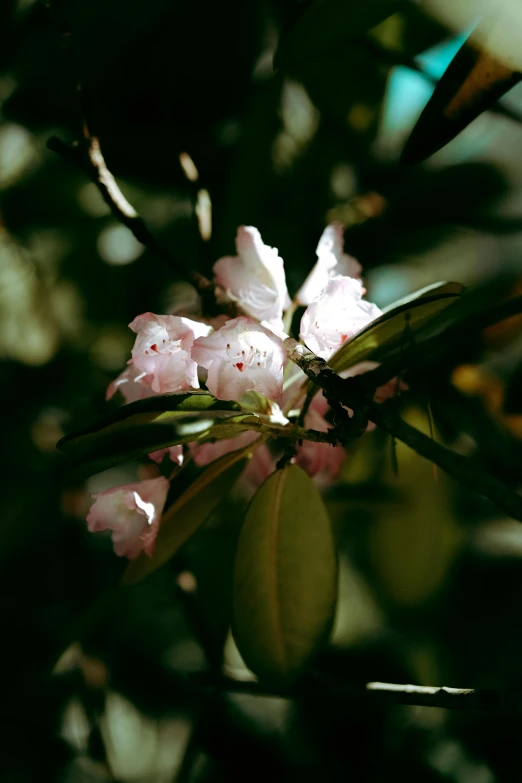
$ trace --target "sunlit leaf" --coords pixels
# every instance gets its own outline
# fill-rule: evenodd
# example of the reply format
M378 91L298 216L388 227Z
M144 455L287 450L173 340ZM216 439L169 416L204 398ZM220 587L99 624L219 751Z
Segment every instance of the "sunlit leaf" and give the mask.
M435 284L397 302L385 311L382 316L374 321L358 333L354 338L343 345L329 360L329 365L339 373L363 361L370 360L378 360L384 355L402 345L407 346L418 331L448 307L457 302L463 290L462 284L449 282Z
M294 65L305 63L316 56L328 54L333 46L339 45L365 32L393 13L401 4L400 0L320 0L315 0L307 5L291 28L282 38L274 63L278 67L291 69Z
M217 400L205 391L152 397L123 406L102 421L86 429L68 436L58 443L58 448L71 456L74 464L83 463L92 473L127 459L133 459L145 454L173 445L200 440L230 438L245 430L242 421L256 414L241 411L237 403Z
M519 49L512 57L501 45L505 33L511 40L513 32L507 29L514 21L510 9L501 4L491 13L485 16L458 52L445 72L415 126L406 144L401 157L402 162L410 164L422 161L447 144L481 113L487 109L516 84L520 81L522 62Z
M129 564L122 579L122 585L132 585L142 580L168 561L208 518L229 492L245 468L251 451L250 447L226 455L208 466L196 480L164 514L159 531L153 556L149 557L143 553Z
M234 598L234 637L239 650L246 663L255 674L264 680L283 685L295 680L329 632L335 607L337 588L337 568L335 547L329 518L318 489L300 467L293 465L273 473L255 496L248 510L239 540L235 571Z
M146 423L157 421L163 416L163 421L168 420L170 414L174 415L213 410L222 410L229 411L240 410L238 403L219 401L206 391L191 391L172 394L153 396L125 405L111 412L108 416L81 430L63 438L56 446L61 450L68 450L76 445L85 437L89 437L102 430L106 431L109 427L113 430L126 426L135 417L140 417L139 421Z

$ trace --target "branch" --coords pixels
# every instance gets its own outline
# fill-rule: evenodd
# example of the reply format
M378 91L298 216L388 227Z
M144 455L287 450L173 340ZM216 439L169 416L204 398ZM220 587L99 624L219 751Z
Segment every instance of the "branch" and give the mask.
M400 704L448 709L474 709L507 714L519 714L522 710L521 692L518 688L502 690L496 689L457 689L444 686L438 687L376 682L370 682L365 685L359 684L337 684L331 694L341 700L349 699L352 704L369 703L378 705L391 704ZM303 699L316 693L332 687L315 680L308 681L304 680L286 689L273 688L257 681L249 679L240 680L224 675L216 679L206 672L196 672L189 675L190 682L198 689L251 695L261 697L275 697L293 699Z
M89 178L96 186L115 217L130 230L138 241L157 255L164 259L178 276L185 279L193 285L201 296L206 309L215 310L217 287L204 276L189 268L166 249L154 236L144 221L124 196L105 162L98 139L87 135L85 141L70 145L55 136L48 139L47 146L50 150L71 161L86 173Z
M450 475L472 490L487 497L509 516L522 522L522 497L467 458L460 455L433 440L408 424L397 415L393 402L378 404L365 401L356 378L352 379L342 379L322 360L292 338L287 338L284 343L289 358L297 364L311 380L322 388L327 400L355 409L365 408L368 419L430 461L437 465Z
M370 698L380 704L384 703L401 704L449 709L464 709L468 708L492 711L505 710L510 711L510 706L506 704L501 691L486 689L457 689L444 686L440 687L392 684L393 683L371 682L366 685L366 690Z
M283 425L268 423L261 418L253 417L247 417L240 422L244 426L248 429L260 432L266 436L274 438L287 438L297 441L306 440L319 443L327 443L331 445L341 445L344 441L334 429L329 429L325 432L319 431L312 429L306 429L296 425L291 424Z

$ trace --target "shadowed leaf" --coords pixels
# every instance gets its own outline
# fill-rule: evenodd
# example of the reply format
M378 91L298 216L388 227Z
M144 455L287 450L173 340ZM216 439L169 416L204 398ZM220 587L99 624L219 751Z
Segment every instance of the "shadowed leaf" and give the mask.
M437 324L445 310L459 301L464 287L457 282L446 282L431 285L391 305L380 317L369 324L351 339L342 345L328 360L329 366L337 372L341 373L364 361L381 361L403 347L409 348L416 334L422 330L423 337L431 336L433 330L427 331L428 326ZM314 385L306 380L303 385L303 394ZM443 320L445 325L452 320L448 317ZM320 389L316 385L314 394Z
M344 344L329 360L329 365L339 373L363 361L370 360L378 360L386 353L399 347L413 337L415 333L439 315L439 313L459 300L463 289L462 284L449 282L435 284L395 303L377 319L362 330L351 340Z
M193 392L154 397L128 404L118 409L108 417L86 429L62 439L58 444L59 449L66 452L71 458L71 467L82 465L83 472L94 473L124 460L133 459L169 446L198 440L230 438L244 431L242 420L256 414L242 412L237 403L217 400L206 392Z
M239 540L235 569L234 600L234 636L239 650L249 668L262 679L280 685L286 685L295 680L326 637L330 629L336 603L337 583L336 552L329 518L318 489L300 467L293 465L273 473L255 496L247 512Z
M275 67L289 69L296 65L300 65L317 56L328 54L332 47L347 41L365 32L393 13L402 4L399 0L320 0L309 3L282 39L274 61Z

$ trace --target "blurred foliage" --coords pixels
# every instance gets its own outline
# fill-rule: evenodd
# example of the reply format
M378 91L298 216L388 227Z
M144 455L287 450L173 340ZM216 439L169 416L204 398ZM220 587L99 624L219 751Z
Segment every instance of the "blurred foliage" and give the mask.
M375 707L339 699L334 686L300 701L218 693L203 696L189 687L187 672L217 669L246 674L230 636L232 569L245 500L235 493L178 552L174 561L129 591L115 591L124 569L103 537L89 536L84 521L89 493L156 469L136 462L92 477L87 483L65 481L54 443L71 427L106 413L105 388L125 364L133 339L126 325L142 311L167 312L185 291L182 282L111 217L95 186L68 162L47 151L44 143L53 132L71 141L81 136L84 114L124 192L163 243L191 266L208 274L215 259L232 252L237 224L255 224L285 260L290 291L294 293L315 261L314 251L325 222L336 217L346 226L346 249L363 263L370 298L381 306L445 278L476 286L486 306L521 291L522 209L522 90L517 86L420 167L402 167L398 157L418 117L481 5L452 20L450 3L390 3L391 17L380 11L344 36L335 24L317 30L326 45L291 59L273 71L272 59L284 32L290 38L303 7L295 0L187 4L163 0L64 0L54 3L6 0L0 6L0 351L2 356L3 510L0 528L3 712L0 746L0 779L7 781L182 781L382 779L488 783L519 780L522 760L516 719L406 707ZM376 430L351 449L340 482L325 494L340 549L340 592L332 643L314 662L314 671L335 684L374 680L495 688L521 679L522 635L517 613L522 595L522 527L409 452ZM427 362L409 373L408 419L436 437L516 487L521 481L521 323L515 318L457 342L448 362ZM196 164L198 179L184 174L183 152ZM180 495L193 478L189 470L175 481ZM199 237L204 213L207 241Z

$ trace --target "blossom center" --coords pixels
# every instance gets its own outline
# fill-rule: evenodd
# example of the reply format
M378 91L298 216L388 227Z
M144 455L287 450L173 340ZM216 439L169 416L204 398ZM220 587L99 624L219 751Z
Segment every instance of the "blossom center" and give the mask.
M145 351L146 355L156 354L159 355L173 355L181 349L181 340L174 341L163 338L160 344L156 342L152 343Z
M270 341L265 335L247 330L242 330L237 334L232 336L232 339L226 345L226 353L228 358L232 361L234 366L242 373L246 367L265 369L272 359L273 351Z

